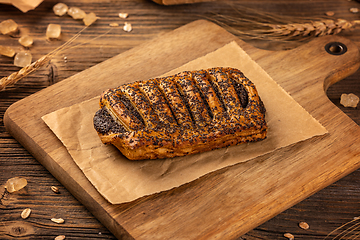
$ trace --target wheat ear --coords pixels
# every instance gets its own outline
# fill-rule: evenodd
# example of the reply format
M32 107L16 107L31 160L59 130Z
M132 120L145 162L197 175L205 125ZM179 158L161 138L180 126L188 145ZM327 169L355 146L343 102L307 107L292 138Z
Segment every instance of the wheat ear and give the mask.
M15 72L8 76L0 79L0 91L6 88L7 86L15 84L17 82L48 63L54 56L58 54L62 51L66 49L69 49L69 45L80 36L83 31L88 27L86 26L80 31L66 42L62 45L46 55L40 58L34 62L22 68L17 72Z
M344 19L336 19L324 17L309 18L279 15L273 13L265 12L256 9L248 8L240 4L227 3L235 12L231 15L225 15L214 13L210 16L205 16L205 17L223 27L235 35L245 40L251 40L256 39L278 41L304 41L312 37L337 34L345 30L349 30L360 24L360 20L348 21Z
M51 57L47 55L42 57L28 66L24 67L17 72L15 72L8 76L0 79L0 91L4 89L5 89L6 86L15 84L18 81L36 70L40 68L50 61Z
M275 37L279 37L286 36L291 37L304 36L308 36L312 34L315 36L320 36L337 34L345 30L349 30L356 26L354 25L360 24L360 20L348 21L344 19L339 19L335 20L329 19L322 20L314 21L307 23L298 23L278 25L268 24L267 26L271 29L263 31L265 34L269 34Z
M307 40L308 37L315 37L327 35L333 35L338 34L343 31L353 29L360 24L360 20L348 21L344 19L339 19L335 20L329 19L321 19L312 21L282 24L278 24L257 22L246 20L247 24L243 24L243 26L249 26L250 23L252 25L248 28L236 26L235 27L231 26L226 21L216 20L216 22L224 27L234 34L244 39L257 39L278 41L282 41L299 40L297 41ZM243 23L246 21L243 19L237 19Z

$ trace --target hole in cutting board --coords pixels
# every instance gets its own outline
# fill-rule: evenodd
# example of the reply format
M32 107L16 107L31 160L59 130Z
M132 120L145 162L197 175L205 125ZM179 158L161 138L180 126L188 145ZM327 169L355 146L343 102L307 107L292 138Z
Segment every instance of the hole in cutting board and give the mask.
M326 43L325 49L329 54L336 55L340 55L344 54L347 50L347 48L345 44L338 42L331 42L327 44Z

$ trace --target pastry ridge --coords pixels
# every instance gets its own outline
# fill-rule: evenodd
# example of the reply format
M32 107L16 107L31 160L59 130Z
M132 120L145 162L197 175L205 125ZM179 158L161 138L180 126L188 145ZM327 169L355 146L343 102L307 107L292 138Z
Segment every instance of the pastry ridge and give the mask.
M95 129L103 143L112 144L120 150L124 156L131 160L166 158L198 153L242 143L258 141L266 138L267 126L265 119L265 107L253 83L238 69L226 67L216 67L210 69L194 71L186 71L167 77L157 78L125 84L116 88L107 90L100 96L100 109L96 112L93 120Z

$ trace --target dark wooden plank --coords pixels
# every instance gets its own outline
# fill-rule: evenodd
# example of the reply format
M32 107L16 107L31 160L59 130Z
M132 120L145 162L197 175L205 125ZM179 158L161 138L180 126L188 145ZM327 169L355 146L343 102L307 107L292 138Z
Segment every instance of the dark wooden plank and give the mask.
M53 63L57 70L54 78L47 77L52 71L49 66L22 81L14 87L10 87L6 92L0 92L1 121L0 132L1 141L0 146L0 184L4 183L7 179L13 176L25 176L30 183L39 182L50 185L60 184L6 132L3 126L2 117L6 108L12 103L57 82L113 56L140 44L156 36L199 18L199 15L206 15L210 12L222 11L229 12L226 7L220 8L213 4L195 4L190 6L168 7L158 6L148 1L88 2L84 1L79 2L63 1L90 10L97 10L105 19L108 24L112 19L117 20L116 14L124 8L137 17L132 19L136 25L142 26L141 31L131 36L118 32L107 34L110 39L106 48L100 49L96 41L87 45L87 49L93 49L92 53L79 62L78 52L67 53L69 65L64 63L63 55L59 56ZM360 172L358 170L348 176L291 208L242 237L248 239L276 239L281 238L283 233L289 231L303 239L323 239L326 234L360 214L358 204L360 195L356 184L359 180ZM29 239L47 239L63 233L69 237L81 239L84 235L88 239L99 239L113 238L103 226L64 189L58 200L47 204L55 204L61 202L69 202L74 211L69 211L70 218L80 219L84 227L80 228L73 228L57 226L51 228L41 224L49 217L45 211L35 219L28 221L32 227L38 230L33 234L29 229L29 234L23 233ZM348 11L349 7L359 7L358 3L354 1L317 0L309 1L243 1L244 5L258 9L287 15L310 16L320 15L329 10L336 12L336 16L348 19L355 19L359 16ZM51 15L51 8L55 1L45 1L35 11L23 14L11 6L0 5L0 20L11 18L16 19L26 31L36 32L39 39L43 37L43 32L48 22L58 22L59 18ZM345 91L359 91L359 81L360 73L358 72L336 84L327 91L330 99L355 121L359 124L360 120L359 108L351 109L340 107L338 97ZM26 221L19 219L18 213L10 213L4 203L12 196L6 195L1 198L0 218L2 222L21 223ZM31 49L36 59L54 48L55 46L40 39L39 43ZM0 57L1 76L5 76L17 70L12 65L12 59ZM70 19L65 20L67 38L80 30L79 24L74 22ZM255 42L252 44L270 49L278 49L283 47L273 43L269 44ZM302 220L309 222L311 231L305 231L297 227L297 223ZM89 39L98 34L104 32L103 28L98 26L93 32L84 35L84 39ZM16 45L16 39L10 39L0 35L1 44ZM346 35L355 42L359 42L359 33L356 31ZM45 187L38 197L46 199L51 193ZM41 204L33 204L35 211L42 211L44 204L40 199ZM16 236L1 232L1 238L10 239ZM31 197L23 200L26 206L32 204ZM42 185L31 185L35 189L40 190ZM60 46L62 40L54 44ZM99 235L98 229L101 229L102 235ZM13 207L17 206L18 202L14 202Z

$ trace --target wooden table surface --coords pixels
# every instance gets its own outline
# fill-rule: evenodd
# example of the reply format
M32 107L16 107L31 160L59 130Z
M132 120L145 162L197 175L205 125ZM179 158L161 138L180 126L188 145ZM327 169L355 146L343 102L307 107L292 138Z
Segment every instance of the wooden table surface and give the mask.
M200 3L175 6L161 6L149 0L120 0L116 1L98 0L89 0L73 1L63 0L67 5L79 7L87 12L95 12L100 18L96 23L85 30L76 42L84 45L58 54L50 63L24 79L0 92L0 239L53 239L59 235L65 235L67 239L116 239L113 235L40 164L5 130L3 116L7 108L15 102L114 56L197 19L212 17L214 13L230 16L238 16L236 11L229 5L222 2ZM360 169L356 171L313 195L245 234L237 239L286 239L283 234L288 232L294 235L296 239L355 239L360 236L357 226L360 222L357 217L360 216ZM52 8L58 1L46 0L34 10L24 13L9 5L0 5L0 21L12 18L19 26L20 31L19 35L28 34L34 37L34 45L28 49L35 60L48 53L65 42L83 28L82 22L66 16L58 17L53 13ZM351 12L350 8L360 8L360 2L345 0L240 0L231 2L256 10L284 16L307 17L312 18L323 16L330 10L335 13L334 17L350 20L359 19L360 13ZM346 108L339 104L341 93L353 93L360 96L360 70L356 73L333 85L326 91L330 100L358 124L360 124L360 108ZM301 42L279 43L248 40L250 44L264 49L279 50L297 47ZM16 176L27 178L28 184L26 188L11 194L4 189L4 184L8 179ZM5 77L18 70L13 64L13 58L0 56L0 77ZM58 40L46 40L45 31L49 23L61 24L62 28L62 37ZM18 52L25 50L18 42L18 36L12 37L0 34L0 45L11 46ZM360 29L339 34L350 39L360 46ZM21 219L20 214L24 208L31 208L32 212L29 218ZM124 32L121 27L125 21L130 22L134 29L130 32ZM49 220L54 217L66 218L66 224L55 224ZM301 222L309 223L310 228L305 230L297 226ZM119 18L119 12L125 12L130 15L126 20ZM60 193L56 194L50 190L51 185L60 188ZM117 23L121 26L117 28L109 27L109 23Z

